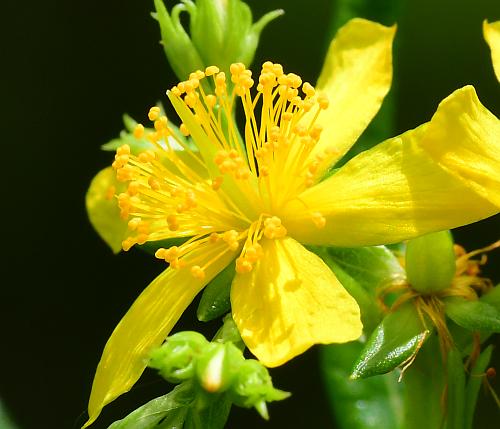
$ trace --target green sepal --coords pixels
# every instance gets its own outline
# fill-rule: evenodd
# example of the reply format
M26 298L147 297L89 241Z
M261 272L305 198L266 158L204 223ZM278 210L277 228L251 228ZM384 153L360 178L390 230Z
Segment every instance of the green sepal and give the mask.
M196 395L193 383L189 381L176 386L172 391L165 395L152 400L135 410L123 419L115 422L108 427L108 429L170 429L174 429L182 427L186 417L190 405L193 401Z
M397 381L397 373L391 373L365 379L350 380L349 375L353 361L358 357L363 347L361 342L352 342L340 345L334 344L320 347L321 368L325 384L330 406L334 413L336 422L341 429L401 429L402 425L402 401L401 397L403 385Z
M466 386L465 395L464 424L464 429L473 429L473 419L479 392L481 384L484 378L484 374L489 364L493 350L493 346L490 345L481 353L470 372L470 375Z
M231 263L214 278L205 288L197 309L197 317L199 321L207 322L217 318L229 312L231 308L230 295L231 284L235 274L235 264Z
M354 365L354 368L350 376L352 379L363 378L390 372L397 367L401 366L408 362L414 357L430 334L430 330L425 327L416 309L410 301L387 315L374 331L367 342L360 356Z
M197 396L189 410L182 428L185 429L222 429L225 427L230 411L232 404L226 394L209 394L198 388Z
M114 253L118 253L123 249L121 244L127 235L127 222L120 217L120 210L114 196L109 197L107 194L111 188L114 188L116 194L125 191L125 185L116 180L116 173L112 167L107 167L99 172L92 180L86 194L85 199L87 214L92 225L101 238L105 241Z
M406 262L405 267L408 281L412 288L422 293L433 293L450 287L451 283L456 271L455 254L453 248L453 239L450 231L442 231L429 234L408 241L406 249Z
M464 429L465 389L465 373L460 352L455 347L448 351L447 360L447 389L446 428L449 429Z
M237 347L243 352L245 348L245 345L242 339L239 331L236 324L233 319L231 314L227 314L223 319L223 324L221 328L217 331L212 341L215 342L223 342L221 343L229 342L233 343Z
M480 300L470 301L460 298L455 297L446 299L445 304L445 309L446 315L458 325L472 331L478 330L479 331L500 332L500 311L492 305L486 302Z

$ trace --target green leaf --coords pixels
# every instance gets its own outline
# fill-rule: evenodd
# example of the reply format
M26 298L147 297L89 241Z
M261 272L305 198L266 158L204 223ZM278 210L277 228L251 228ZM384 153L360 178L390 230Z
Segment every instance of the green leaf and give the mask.
M100 171L92 180L86 195L86 207L88 216L91 223L102 239L107 243L114 253L119 253L122 248L121 243L126 238L127 232L127 222L120 217L120 210L113 194L125 191L125 185L117 181L115 172L110 166Z
M195 397L195 391L191 382L185 382L175 387L172 391L165 395L154 399L137 409L121 420L115 422L108 427L108 429L173 429L180 428L187 414L190 405L193 401Z
M447 416L446 427L448 429L463 429L464 427L465 374L461 356L459 351L453 347L448 353L447 360L447 405L446 412Z
M196 401L190 409L186 417L186 420L183 429L222 429L226 424L232 404L226 394L218 395L214 396L213 394L200 395L200 392Z
M374 331L365 346L359 358L355 364L351 376L353 379L370 377L374 375L383 374L391 371L397 367L403 365L411 360L416 354L431 332L424 326L414 305L410 302L403 305L393 312L388 314Z
M230 294L231 284L235 274L235 264L231 263L212 280L204 289L197 311L198 320L205 322L215 319L230 311L231 307L230 300Z
M490 345L481 353L471 371L467 384L465 393L464 428L467 429L472 429L473 425L474 411L475 411L478 395L482 381L484 377L484 374L490 361L493 350L493 346Z
M332 247L328 247L326 250L333 261L365 289L374 294L376 288L398 278L404 277L404 271L398 260L390 250L384 246L373 246L371 247L348 248Z
M350 380L349 375L352 364L363 348L363 344L359 342L351 342L346 344L322 346L320 349L321 367L330 406L334 413L336 422L341 429L398 429L402 427L402 403L401 398L402 384L397 382L397 373L392 373L366 379Z
M429 234L408 241L406 249L406 262L405 266L408 280L414 290L424 293L430 293L439 291L450 287L453 278L456 270L455 256L453 248L453 239L449 231L442 231Z
M498 310L500 311L500 285L497 285L497 286L491 289L485 294L481 296L480 301L483 302L487 303L493 306Z
M446 300L445 309L446 315L458 325L470 330L478 330L496 332L500 332L500 310L489 304L480 300L472 301L468 301L462 298L451 298Z

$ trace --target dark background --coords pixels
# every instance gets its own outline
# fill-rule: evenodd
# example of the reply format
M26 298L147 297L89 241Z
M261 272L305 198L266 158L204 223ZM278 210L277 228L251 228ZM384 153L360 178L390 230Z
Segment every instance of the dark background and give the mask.
M121 116L124 111L143 121L148 107L156 102L176 80L159 45L159 29L148 13L153 9L151 0L50 1L2 3L1 68L2 191L3 245L0 325L2 330L0 396L20 428L79 428L85 420L86 405L94 371L103 347L111 331L138 294L165 266L148 256L134 251L114 257L90 226L84 210L84 195L93 174L110 163L110 154L99 151L99 146L117 135L122 128ZM493 74L489 52L481 34L482 19L500 20L499 0L409 0L402 3L398 25L398 54L395 64L399 84L396 134L430 119L439 101L464 84L474 84L483 103L499 117L500 113L500 87ZM314 83L329 39L328 21L335 5L331 1L249 0L257 17L274 8L285 8L287 13L265 30L254 65L270 58ZM254 411L234 409L228 427L246 428L257 427L333 427L323 393L314 350L271 372L276 386L294 392L291 399L270 406L271 422L263 423ZM131 392L107 407L94 428L102 428L148 399L163 393L169 387L149 372ZM499 216L455 231L456 240L471 249L485 246L499 238ZM493 428L499 413L490 397L481 394L477 427ZM499 254L491 256L487 274L499 281ZM199 326L191 312L185 315L178 327L183 329ZM217 325L206 325L205 332L214 333ZM498 349L495 353L497 367L500 361ZM169 8L176 2L166 1Z

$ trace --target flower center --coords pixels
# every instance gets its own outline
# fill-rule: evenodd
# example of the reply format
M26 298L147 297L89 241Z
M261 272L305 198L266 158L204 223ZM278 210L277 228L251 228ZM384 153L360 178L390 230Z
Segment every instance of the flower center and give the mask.
M321 136L322 127L314 123L321 111L328 107L328 100L309 84L293 73L285 74L281 65L267 62L263 64L254 96L249 91L254 85L251 72L240 63L231 65L231 83L226 82L226 75L214 66L192 73L187 80L173 87L167 93L182 122L178 133L158 107L151 107L148 116L155 128L148 130L138 123L133 136L151 143L151 149L134 155L127 145L118 149L113 165L120 181L128 182L128 190L117 197L122 217L128 219L131 235L122 243L125 251L135 244L177 237L190 238L181 246L158 250L157 257L165 260L174 268L181 268L183 257L202 244L217 242L222 239L227 245L227 251L242 250L236 262L236 270L241 273L250 271L262 252L259 239L278 239L286 236L286 228L275 214L288 202L317 181L316 173L322 158L321 153L312 157L312 151ZM236 123L236 106L239 98L245 118L244 137L240 135ZM326 224L320 212L311 212L311 221L320 229ZM191 273L198 278L203 278L205 264L191 264Z

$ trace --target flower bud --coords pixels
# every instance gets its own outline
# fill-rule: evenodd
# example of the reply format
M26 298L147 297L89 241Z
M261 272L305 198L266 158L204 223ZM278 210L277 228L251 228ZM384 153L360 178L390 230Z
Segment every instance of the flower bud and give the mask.
M453 239L449 231L442 231L425 235L412 240L408 241L406 251L406 267L407 279L412 288L419 292L424 294L437 292L450 287L456 270L455 256L453 248Z
M255 407L261 416L267 420L268 416L266 402L284 399L289 396L288 392L281 391L273 387L271 378L266 368L261 363L256 360L248 359L241 366L235 381L231 389L230 394L231 400L237 405L248 408Z
M257 22L253 23L251 10L242 0L206 0L186 1L175 6L169 14L162 0L155 0L156 17L159 21L164 49L169 62L179 79L184 80L188 78L190 72L197 70L204 70L206 66L216 65L227 73L231 63L242 62L248 67L253 59L259 40L261 31L271 21L283 13L282 9L267 13ZM190 30L191 38L185 31L180 20L180 14L183 10L189 14Z
M235 346L231 343L218 343L214 342L209 344L205 349L202 355L198 360L196 370L197 376L200 384L206 392L215 393L220 393L226 391L232 384L238 372L240 367L244 361L243 353Z
M151 353L151 358L149 366L159 370L160 375L168 381L174 383L178 383L193 377L195 373L195 365L198 358L209 343L202 334L192 331L186 331L171 335L162 346Z

